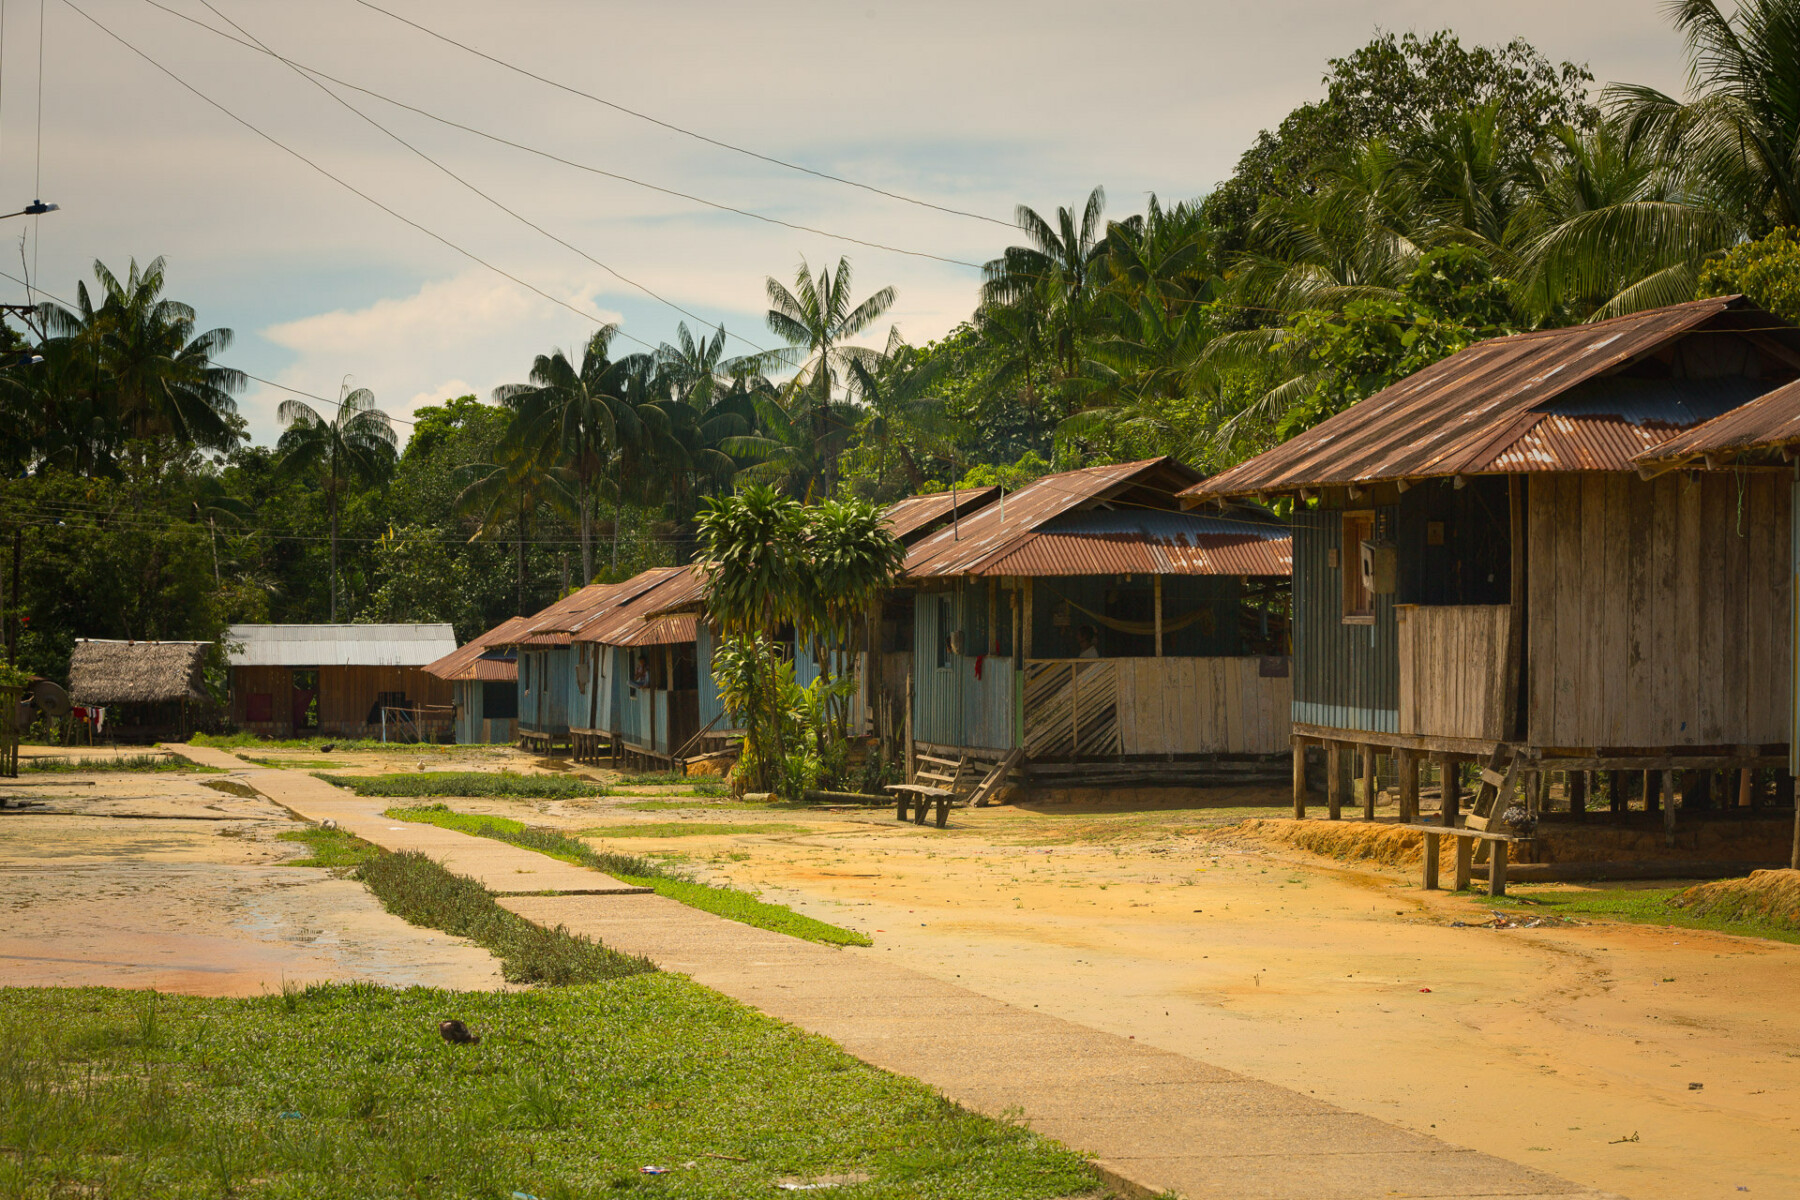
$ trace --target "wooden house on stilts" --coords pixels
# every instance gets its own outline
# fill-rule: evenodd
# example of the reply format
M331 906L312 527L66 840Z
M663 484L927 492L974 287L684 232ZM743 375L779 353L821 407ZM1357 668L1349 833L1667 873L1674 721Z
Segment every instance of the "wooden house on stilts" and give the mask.
M1174 459L1162 458L1049 475L924 538L909 549L901 584L913 592L911 747L947 760L1008 764L1030 789L1208 783L1259 769L1288 746L1288 638L1289 530L1265 510L1239 504L1205 513L1184 511L1176 495L1200 476Z
M1793 500L1787 476L1762 470L1654 470L1660 448L1800 377L1800 332L1735 296L1481 342L1392 386L1271 450L1184 492L1198 508L1243 497L1293 499L1294 573L1293 779L1295 815L1306 812L1308 747L1323 751L1327 809L1336 818L1352 791L1350 760L1359 759L1365 816L1372 816L1381 759L1405 820L1417 820L1421 762L1442 776L1439 823L1455 825L1466 798L1482 831L1509 810L1534 834L1523 848L1540 863L1641 857L1765 861L1769 810L1793 803L1789 765L1793 638L1790 563ZM1706 448L1665 460L1685 465ZM1591 810L1604 798L1610 821Z

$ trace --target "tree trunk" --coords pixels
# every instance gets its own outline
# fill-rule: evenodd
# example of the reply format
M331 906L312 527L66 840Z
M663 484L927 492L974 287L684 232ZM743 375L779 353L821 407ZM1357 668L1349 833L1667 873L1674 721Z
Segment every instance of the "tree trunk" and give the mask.
M591 492L588 484L584 481L580 504L581 550L583 585L592 577L592 531L593 517Z
M335 624L338 619L338 546L339 524L335 489L329 503L330 519L330 621Z

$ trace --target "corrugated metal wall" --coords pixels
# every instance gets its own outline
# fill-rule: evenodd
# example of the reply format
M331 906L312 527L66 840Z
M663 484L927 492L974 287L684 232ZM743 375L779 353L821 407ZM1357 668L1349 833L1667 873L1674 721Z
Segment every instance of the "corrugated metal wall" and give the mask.
M1343 623L1343 568L1360 569L1360 563L1331 566L1330 551L1341 550L1342 512L1334 510L1297 511L1293 518L1294 554L1293 597L1294 610L1293 715L1294 722L1373 732L1398 732L1398 645L1393 596L1376 596L1373 624ZM1376 536L1394 538L1397 508L1376 508Z
M989 655L981 660L981 678L976 678L976 655L970 649L987 645L987 583L974 583L951 590L919 593L914 608L914 739L922 742L989 749L1010 749L1014 743L1016 677L1010 657ZM947 644L951 631L963 631L964 654L953 654ZM1010 640L1010 630L1002 629L1003 640ZM1002 612L1007 600L1002 592Z
M696 671L698 695L698 718L702 728L718 719L711 727L717 732L731 727L729 716L719 716L723 706L719 698L718 689L711 672L712 657L715 649L713 633L706 620L697 621L696 640Z
M522 729L561 736L568 731L568 695L573 687L570 677L571 650L567 647L522 648L519 658L519 724Z

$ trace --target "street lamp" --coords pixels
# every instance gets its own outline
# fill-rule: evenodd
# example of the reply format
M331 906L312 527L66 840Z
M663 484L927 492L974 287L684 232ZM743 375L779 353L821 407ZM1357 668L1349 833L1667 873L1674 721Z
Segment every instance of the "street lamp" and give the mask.
M17 212L0 214L0 219L28 215L38 215L59 210L60 205L53 203L46 203L37 198L32 203Z

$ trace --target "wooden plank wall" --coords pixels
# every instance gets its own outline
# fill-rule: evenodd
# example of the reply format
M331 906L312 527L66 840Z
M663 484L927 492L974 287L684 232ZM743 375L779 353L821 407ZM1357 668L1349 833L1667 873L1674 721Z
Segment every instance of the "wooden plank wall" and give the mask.
M1025 684L1025 747L1029 758L1067 757L1077 724L1070 709L1079 700L1079 726L1083 755L1240 754L1278 754L1290 749L1291 680L1288 676L1263 678L1260 658L1137 657L1093 660L1034 660L1027 665ZM1071 671L1078 668L1082 674L1071 689Z
M354 734L369 728L364 722L379 693L384 691L404 693L409 704L449 705L452 701L451 685L415 667L369 666L320 667L319 721L321 734Z
M287 735L292 730L292 669L287 667L242 666L231 668L232 692L232 720L239 728L248 732L275 735ZM271 721L251 722L248 717L248 698L251 693L268 693L272 696Z
M1139 658L1121 660L1119 718L1123 754L1197 753L1274 754L1290 749L1291 678L1261 676L1259 657L1223 658Z
M1616 473L1537 475L1529 481L1529 737L1535 744L1564 747L1647 747L1784 743L1788 736L1791 652L1789 574L1791 498L1788 478L1770 472L1706 473L1694 479L1677 472L1648 481Z
M1399 656L1399 733L1406 734L1498 740L1504 735L1504 690L1511 605L1413 606L1405 605L1398 608Z

